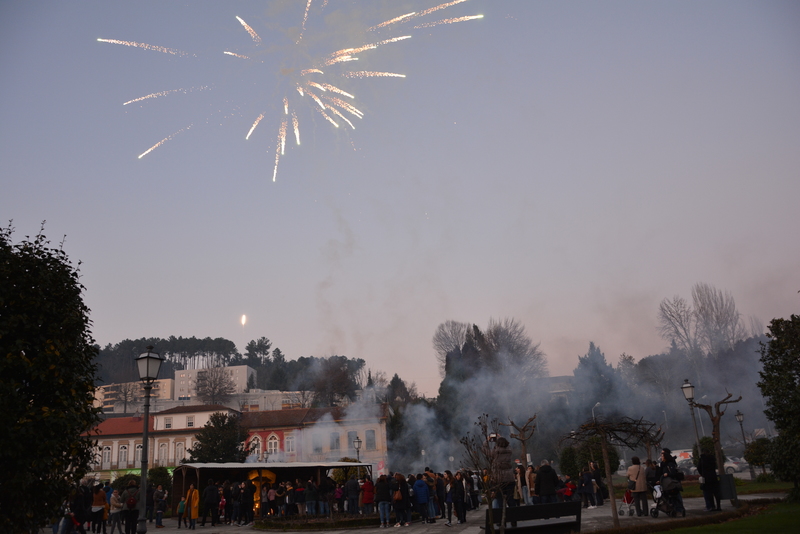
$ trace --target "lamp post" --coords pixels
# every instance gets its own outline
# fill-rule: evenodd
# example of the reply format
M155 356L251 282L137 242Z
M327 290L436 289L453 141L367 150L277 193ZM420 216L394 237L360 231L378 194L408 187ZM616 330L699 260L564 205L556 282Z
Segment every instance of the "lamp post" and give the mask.
M153 383L157 378L163 360L158 353L153 351L153 346L147 346L147 352L140 355L136 360L139 374L145 393L142 454L141 465L141 483L139 493L137 533L142 534L147 533L146 514L147 476L148 462L149 418L150 396Z
M362 443L361 439L357 436L356 437L353 442L353 445L356 451L357 455L357 461L360 462L360 450Z
M699 437L697 430L697 426L693 403L694 399L694 386L690 383L688 379L684 379L684 383L681 387L684 396L688 403L690 408L690 412L692 416L693 424L696 440L697 452L699 456L701 452Z
M734 416L737 421L740 425L744 447L746 451L747 442L746 441L746 436L743 429L743 422L744 416L738 409ZM749 465L751 480L755 480L755 473L753 465Z
M594 412L595 408L601 405L601 404L599 401L593 406L592 411L593 420L596 424L596 418Z

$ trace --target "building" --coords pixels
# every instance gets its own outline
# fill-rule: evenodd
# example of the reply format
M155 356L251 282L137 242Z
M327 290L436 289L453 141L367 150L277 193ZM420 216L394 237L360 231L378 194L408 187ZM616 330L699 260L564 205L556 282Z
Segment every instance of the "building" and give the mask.
M96 387L94 406L101 407L104 413L133 413L137 411L139 406L143 402L144 392L142 381L112 384ZM174 396L174 379L159 379L154 382L151 396L153 400L171 400Z
M388 416L388 405L373 405L366 409L360 404L360 410L350 410L338 407L330 408L306 408L242 413L243 423L249 430L248 443L255 461L300 462L337 461L344 457L356 459L373 464L373 473L380 474L386 472L388 459L386 423ZM357 451L354 445L357 437L362 447Z
M175 384L173 400L182 401L190 401L196 399L197 395L196 389L197 379L205 373L209 372L209 369L188 369L184 370L175 370ZM215 368L224 370L230 377L234 385L234 395L240 394L248 389L248 384L251 378L254 384L256 377L256 371L248 366L244 365L242 366L235 366Z

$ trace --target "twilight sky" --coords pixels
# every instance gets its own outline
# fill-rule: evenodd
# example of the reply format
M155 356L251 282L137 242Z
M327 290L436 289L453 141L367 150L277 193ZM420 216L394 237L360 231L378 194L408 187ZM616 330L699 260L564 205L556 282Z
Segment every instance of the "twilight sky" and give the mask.
M503 0L473 0L373 33L365 29L397 16L439 5L437 0L328 0L313 0L301 44L296 43L306 1L16 2L0 3L0 221L13 220L16 240L36 233L42 220L54 244L66 236L66 251L81 267L96 340L102 345L144 336L226 337L243 350L247 341L265 335L290 358L336 354L365 358L369 367L416 382L421 392L434 396L440 382L430 340L438 324L450 319L486 325L490 318L516 317L548 356L551 374L570 373L593 340L614 364L622 351L638 359L666 348L656 329L659 300L678 294L689 298L692 284L703 281L732 293L742 314L763 321L797 312L800 284L800 4L795 2L679 1L626 2ZM290 86L297 73L333 51L403 35L413 38L357 54L360 61L327 66L320 79L351 93L364 118L336 129ZM290 136L273 183L276 138L287 94L300 120L301 147ZM182 50L186 57L96 41L100 38L133 41ZM351 69L404 73L406 78L349 79L339 75ZM415 30L419 23L477 14L484 19ZM240 15L264 41L257 46L235 17ZM139 160L138 154L191 124L189 128ZM126 105L131 99L173 89L187 90ZM248 141L244 137L261 112L265 116ZM226 50L251 57L250 61L223 54Z

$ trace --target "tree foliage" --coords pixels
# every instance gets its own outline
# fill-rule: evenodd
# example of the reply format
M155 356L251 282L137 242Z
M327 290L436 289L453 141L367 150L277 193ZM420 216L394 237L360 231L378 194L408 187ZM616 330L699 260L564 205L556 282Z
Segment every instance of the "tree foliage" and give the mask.
M778 476L786 480L793 480L795 484L795 497L799 497L800 467L800 410L800 316L794 314L788 319L773 319L769 325L768 342L761 346L761 362L763 366L758 384L767 404L766 415L774 424L780 436L773 441L771 457L771 463Z
M215 462L244 462L249 454L249 445L244 443L248 432L242 427L239 415L218 412L211 415L207 424L196 434L194 447L186 451L190 454L189 462L198 462L202 463Z
M90 331L89 309L84 305L78 270L73 267L63 249L50 248L49 242L41 231L32 241L28 238L15 245L11 242L13 228L0 229L0 400L0 464L2 468L0 532L36 532L58 508L69 493L70 484L78 480L85 474L92 459L94 441L89 434L98 421L98 410L92 406L96 371L94 361L96 350Z

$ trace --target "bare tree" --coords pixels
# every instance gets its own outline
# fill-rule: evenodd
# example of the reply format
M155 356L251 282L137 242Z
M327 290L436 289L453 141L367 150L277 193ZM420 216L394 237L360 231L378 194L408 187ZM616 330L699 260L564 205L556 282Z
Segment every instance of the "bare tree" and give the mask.
M690 359L700 354L696 317L693 309L683 297L675 296L671 299L663 299L659 307L659 329L663 338L675 343Z
M719 290L708 284L698 283L692 287L692 294L697 322L697 331L701 339L706 352L714 356L725 350L732 349L737 341L743 339L745 334L740 315L736 308L735 301L730 293Z
M700 408L706 411L712 423L712 438L714 442L716 459L720 474L724 472L724 463L725 457L723 453L721 442L720 424L721 420L725 413L728 404L736 403L742 400L742 396L732 400L733 394L727 392L727 396L714 404L714 406L692 402L690 406Z
M527 334L523 325L514 318L505 318L501 320L490 319L485 336L494 360L494 364L498 365L497 369L509 368L528 378L548 376L546 355L540 350L540 344L534 344Z
M436 357L439 364L440 374L444 377L446 355L455 349L460 349L464 344L466 337L466 333L469 328L469 324L450 320L438 326L433 337L433 345L436 352Z
M503 484L498 476L497 457L494 453L492 443L499 434L499 421L495 418L489 419L489 414L482 414L474 424L475 430L462 437L460 442L464 448L466 465L479 469L479 476L483 473L487 474L481 489L489 506L488 510L492 534L497 531L496 520L493 516L495 510L491 505L494 495L501 491ZM501 534L505 532L506 499L501 497L501 516L498 529Z
M135 382L125 382L117 385L116 392L116 403L123 403L123 414L127 414L128 405L133 404L142 393L140 385Z
M235 391L235 384L228 369L223 367L212 367L198 372L195 384L195 390L198 397L208 404L221 404L225 402L232 396Z
M521 445L521 453L523 468L527 468L527 442L533 435L537 426L534 422L537 416L535 413L527 422L520 427L509 418L509 423L500 423L500 425L512 427L517 433L510 433L510 437L519 441Z

